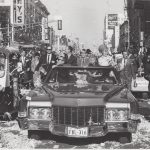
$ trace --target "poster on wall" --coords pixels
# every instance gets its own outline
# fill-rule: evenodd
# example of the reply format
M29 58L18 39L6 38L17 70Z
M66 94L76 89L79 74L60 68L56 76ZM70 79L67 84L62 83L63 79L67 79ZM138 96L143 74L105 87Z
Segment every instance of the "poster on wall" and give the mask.
M14 13L14 24L16 25L20 25L24 24L24 0L14 0L14 11L13 9Z

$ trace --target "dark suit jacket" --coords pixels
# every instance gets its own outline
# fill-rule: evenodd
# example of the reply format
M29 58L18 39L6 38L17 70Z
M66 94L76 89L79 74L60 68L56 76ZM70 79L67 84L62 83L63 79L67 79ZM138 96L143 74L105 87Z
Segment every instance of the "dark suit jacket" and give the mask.
M130 82L132 78L135 79L136 79L136 70L135 72L136 69L135 68L134 61L128 58L127 62L123 70L121 71L123 75L126 80L130 80Z
M77 66L77 60L76 55L75 57L72 53L71 55L68 59L68 55L66 55L66 59L65 64L70 64L72 66Z
M48 71L53 67L51 66L56 65L57 61L57 59L56 55L52 53L51 61L49 64L47 61L47 52L46 54L41 56L40 59L39 64L36 68L37 71L39 68L39 67L43 66L46 71Z

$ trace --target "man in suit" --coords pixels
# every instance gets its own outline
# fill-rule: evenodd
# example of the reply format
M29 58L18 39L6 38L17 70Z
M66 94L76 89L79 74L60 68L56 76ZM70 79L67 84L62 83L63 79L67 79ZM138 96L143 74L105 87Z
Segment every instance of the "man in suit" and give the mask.
M47 71L45 72L49 72L52 68L55 64L56 66L57 60L57 59L56 55L52 52L52 48L49 46L48 46L45 54L44 49L42 53L43 53L40 58L40 62L37 68L37 69L42 66L43 66L43 68Z
M74 56L73 52L73 48L70 46L68 46L66 50L66 55L67 53L65 60L66 58L65 63L66 64L70 64L72 66L77 66L77 60L76 56Z
M134 59L131 54L127 55L127 52L123 52L123 56L124 56L123 60L124 62L124 66L122 70L121 71L121 76L123 83L127 84L128 89L131 89L131 83L132 79L134 81L134 85L135 87L137 86L136 79L136 74L135 70Z
M20 58L20 62L21 62L23 67L26 67L26 60L27 62L26 56L26 52L23 50L22 50Z

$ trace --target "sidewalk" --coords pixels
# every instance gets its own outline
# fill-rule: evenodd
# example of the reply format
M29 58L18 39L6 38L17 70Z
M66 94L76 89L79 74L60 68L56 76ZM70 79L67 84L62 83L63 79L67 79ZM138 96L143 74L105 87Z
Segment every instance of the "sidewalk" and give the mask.
M137 86L138 87L134 87L134 83L132 79L131 87L131 90L134 91L144 92L148 92L148 84L149 82L143 77L138 77L136 78Z

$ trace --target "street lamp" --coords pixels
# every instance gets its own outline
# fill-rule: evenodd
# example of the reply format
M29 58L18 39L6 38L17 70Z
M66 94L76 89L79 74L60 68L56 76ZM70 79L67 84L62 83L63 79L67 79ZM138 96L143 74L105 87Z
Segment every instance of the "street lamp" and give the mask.
M62 30L62 20L61 20L56 21L58 22L58 30Z
M56 23L57 21L57 28L58 32L57 41L57 47L59 51L60 43L60 30L62 30L62 16L56 16L58 15L54 16L51 16L51 18L49 22L50 23Z
M57 21L58 25L57 23L58 29L58 31L62 30L62 20L59 20ZM58 50L59 52L60 44L60 32L58 32Z

